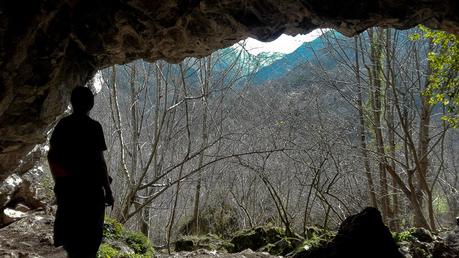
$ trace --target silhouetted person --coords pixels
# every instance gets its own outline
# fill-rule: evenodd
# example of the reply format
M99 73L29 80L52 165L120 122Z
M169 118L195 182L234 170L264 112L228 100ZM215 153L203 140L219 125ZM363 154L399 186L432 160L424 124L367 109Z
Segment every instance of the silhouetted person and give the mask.
M77 87L72 91L71 100L73 110L72 114L60 120L54 129L50 141L50 149L48 155L48 159L55 183L54 191L57 201L57 209L54 230L54 245L64 247L69 257L84 258L95 257L102 240L105 205L113 206L113 196L111 191L107 169L103 155L103 151L107 149L101 125L87 115L94 105L94 96L89 88Z

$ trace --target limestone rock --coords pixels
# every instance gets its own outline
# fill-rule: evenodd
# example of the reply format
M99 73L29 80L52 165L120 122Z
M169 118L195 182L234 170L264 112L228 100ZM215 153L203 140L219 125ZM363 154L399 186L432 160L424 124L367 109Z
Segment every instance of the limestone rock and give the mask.
M14 207L14 211L15 210L22 212L26 212L30 211L30 208L23 204L20 203L18 204Z
M459 258L459 224L455 229L449 232L444 233L442 237L438 240L444 240L442 241L437 241L434 243L433 252L433 258Z
M10 224L27 216L28 215L24 212L15 210L8 208L5 208L0 216L0 226L2 225L6 225Z
M39 184L37 183L40 176L43 176L43 171L41 167L36 167L21 176L14 174L9 177L3 182L0 181L0 210L6 207L15 207L19 204L23 206L14 209L17 210L24 211L23 209L29 210L32 209L44 208L46 205L45 197L43 193L39 193L38 188Z
M186 57L202 57L217 49L227 47L249 36L265 41L273 40L283 33L293 35L307 32L320 27L334 28L346 35L352 35L372 26L389 26L399 28L407 28L422 23L428 26L459 33L459 6L455 0L354 0L350 1L336 0L255 0L251 1L201 0L165 0L161 1L141 0L86 1L82 0L63 1L27 0L1 1L0 11L0 180L7 178L18 166L20 162L36 145L44 142L52 125L68 106L68 94L72 88L84 84L100 69L115 64L119 64L142 58L152 61L162 59L172 62L177 62Z
M1 180L0 183L0 208L4 207L5 206L10 202L13 195L20 187L23 182L23 181L18 175L14 174L12 174L2 182Z
M12 202L19 203L23 204L32 209L44 208L46 205L44 198L38 194L37 183L30 177L24 176L22 177L23 181L18 190L12 197Z

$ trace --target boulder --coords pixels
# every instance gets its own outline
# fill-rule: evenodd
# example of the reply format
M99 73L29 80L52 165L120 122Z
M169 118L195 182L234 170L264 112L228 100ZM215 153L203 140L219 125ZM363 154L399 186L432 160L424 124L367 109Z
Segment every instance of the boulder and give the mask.
M350 216L343 221L335 238L325 245L298 252L294 257L315 258L369 258L402 258L403 256L398 250L398 248L389 230L384 224L380 213L376 208L368 207L358 214Z
M416 239L411 244L411 254L413 258L424 258L429 257L432 252L433 247L434 247L433 243L430 243L422 242Z
M0 210L6 207L15 207L19 205L20 207L13 209L21 211L25 211L29 209L33 209L44 208L46 205L45 197L43 193L40 194L38 190L39 186L38 182L43 176L44 172L41 166L38 166L31 169L25 173L20 176L17 174L10 175L6 180L2 182L0 180Z
M16 204L16 205L20 203L24 205L25 205L31 209L36 209L43 208L47 205L44 199L38 195L37 184L33 182L26 179L25 179L21 185L20 186L18 190L11 198L11 202Z
M282 239L274 243L271 248L269 248L268 252L273 255L285 255L291 252L295 249L295 244L294 246L295 241L292 241L288 238L282 238Z
M430 231L424 228L415 228L411 234L411 235L421 242L432 243L434 239Z
M27 206L21 203L18 203L14 208L14 210L22 212L26 212L30 211L30 208Z
M257 250L269 244L273 244L277 242L283 238L286 237L283 229L275 227L257 227L250 230L245 230L238 233L232 238L231 242L235 247L230 252L240 252L246 249Z
M176 252L187 251L193 251L199 249L191 239L187 239L181 238L182 239L178 239L175 244L175 250Z
M445 232L442 236L438 238L438 241L435 241L432 254L433 253L432 257L435 258L459 258L459 224L455 229L449 232Z
M18 175L14 174L12 174L7 178L3 181L0 181L0 208L5 207L11 200L13 195L20 187L23 182L23 181Z
M7 208L6 209L5 208L0 216L0 226L5 226L21 219L26 217L28 215L24 212L15 210Z
M407 241L401 241L403 242L398 242L399 248L400 253L402 253L403 257L408 258L412 258L411 251L411 243Z

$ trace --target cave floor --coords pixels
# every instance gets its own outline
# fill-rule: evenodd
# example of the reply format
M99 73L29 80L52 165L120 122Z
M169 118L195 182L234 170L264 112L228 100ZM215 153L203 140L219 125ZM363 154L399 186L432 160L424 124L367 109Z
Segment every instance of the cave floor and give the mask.
M55 248L52 243L54 216L45 214L42 210L38 212L33 212L26 217L5 227L0 229L0 257L11 258L39 258L43 257L50 258L62 258L66 257L65 251L61 248Z

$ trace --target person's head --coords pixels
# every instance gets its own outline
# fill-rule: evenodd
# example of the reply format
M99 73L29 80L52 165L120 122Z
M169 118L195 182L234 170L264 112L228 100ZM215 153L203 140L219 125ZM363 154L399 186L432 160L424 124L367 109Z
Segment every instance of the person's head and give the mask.
M89 88L79 86L79 87L74 88L71 95L71 103L73 110L74 113L82 113L87 114L92 108L94 104L94 96L92 92Z

